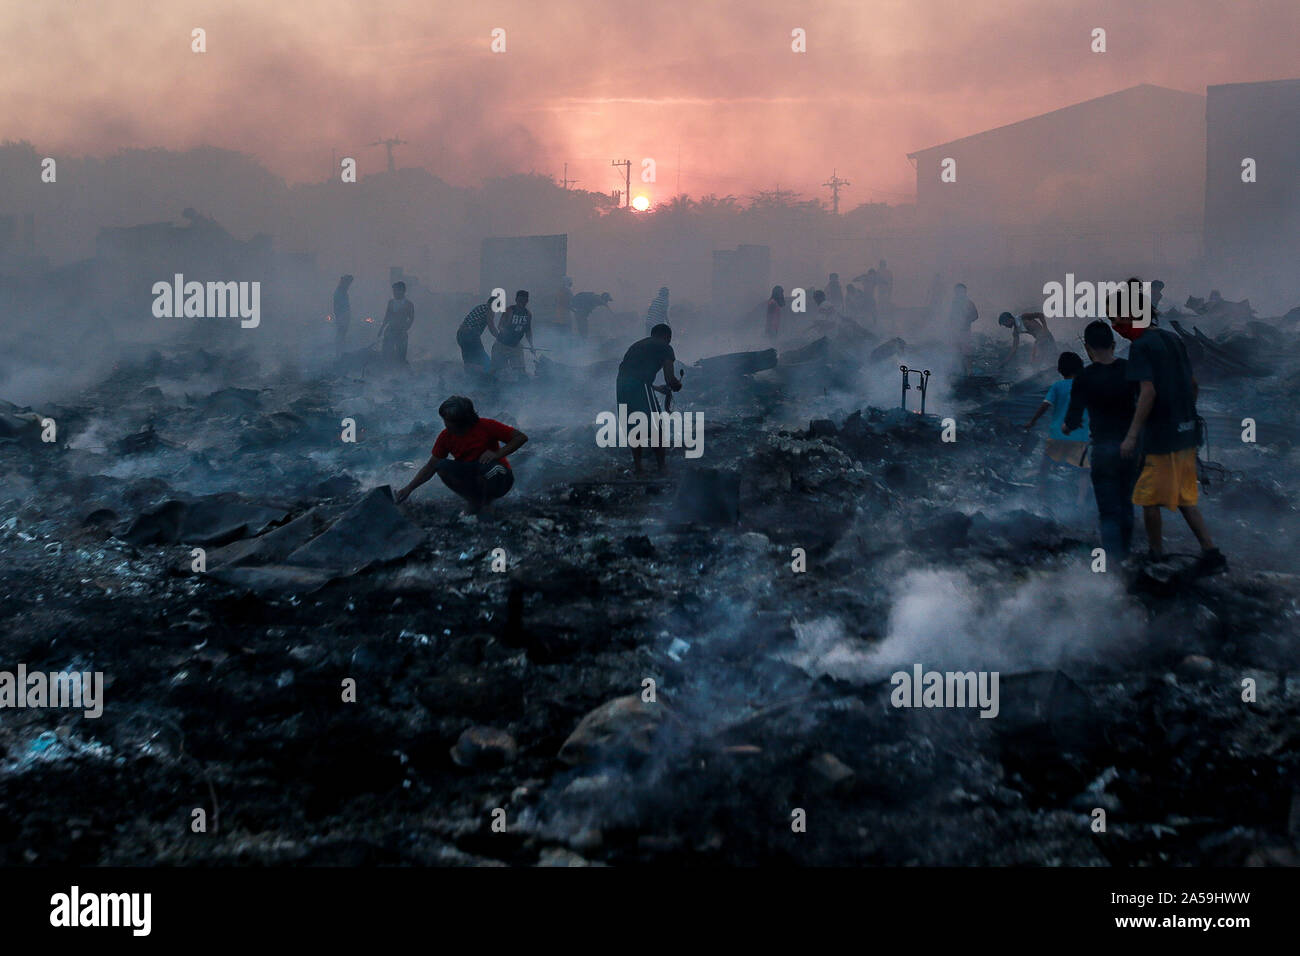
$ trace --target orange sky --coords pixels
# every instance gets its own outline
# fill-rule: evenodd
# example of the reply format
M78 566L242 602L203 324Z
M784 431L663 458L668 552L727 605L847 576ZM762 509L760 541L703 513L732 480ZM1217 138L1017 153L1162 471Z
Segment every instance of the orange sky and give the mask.
M1298 0L915 0L639 0L581 0L440 2L393 0L43 0L0 5L0 138L29 140L45 153L106 154L121 148L214 145L247 152L290 181L323 179L334 151L359 158L362 174L383 167L383 150L365 144L396 133L410 143L398 150L399 165L422 165L458 185L513 171L560 175L565 161L580 187L607 192L621 185L610 159L633 159L635 181L642 157L656 159L658 183L635 190L665 199L680 187L686 193L746 193L776 185L823 197L833 168L851 182L844 201L904 201L912 196L915 177L905 153L1145 81L1201 93L1207 84L1300 76L1295 50L1300 14ZM190 53L190 30L206 28L208 53ZM1107 29L1108 53L1089 49L1094 26ZM493 27L506 29L507 53L488 50ZM806 30L808 53L791 53L791 29Z

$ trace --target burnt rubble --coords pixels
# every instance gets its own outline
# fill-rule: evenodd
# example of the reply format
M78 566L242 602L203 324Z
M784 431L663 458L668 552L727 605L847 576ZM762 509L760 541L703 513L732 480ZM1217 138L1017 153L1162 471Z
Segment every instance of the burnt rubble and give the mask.
M896 396L899 353L921 368L927 357L895 339L861 370L820 342L702 360L677 400L706 415L707 453L698 461L672 455L666 477L631 478L623 452L595 447L592 411L612 402L612 379L566 385L562 402L544 379L512 387L477 384L451 363L418 365L409 377L263 370L249 360L198 350L157 351L58 409L0 408L0 627L6 659L49 670L103 670L105 714L93 721L59 711L7 710L0 725L0 863L529 864L686 863L1152 865L1300 863L1300 673L1297 662L1296 455L1294 332L1268 327L1287 349L1217 343L1225 358L1201 398L1212 428L1206 514L1233 568L1213 577L1094 572L1095 511L1057 471L1036 485L1037 443L1019 428L1053 376L935 381L929 414L866 405L832 384L876 377ZM525 427L531 442L513 458L519 485L482 518L467 517L436 480L399 508L391 495L429 455L441 397L472 392L482 412ZM968 710L892 707L890 674L918 663L935 670L999 670L1001 706L996 720ZM1259 421L1257 444L1236 440L1244 417ZM208 833L191 832L193 809L207 810ZM57 441L40 439L45 417L59 423ZM356 421L357 442L339 440L346 418ZM1108 816L1104 835L1089 826L1098 807ZM356 681L356 703L341 700L344 681ZM794 811L806 812L806 832L791 831Z

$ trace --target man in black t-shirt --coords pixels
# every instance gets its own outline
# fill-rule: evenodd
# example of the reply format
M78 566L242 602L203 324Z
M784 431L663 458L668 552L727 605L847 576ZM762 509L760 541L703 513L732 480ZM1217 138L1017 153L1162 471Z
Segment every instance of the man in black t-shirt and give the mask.
M674 370L675 354L671 344L671 327L661 323L652 327L650 337L638 341L630 346L620 364L616 384L616 404L626 406L626 415L640 411L648 416L660 411L653 387L654 378L662 370L667 386L674 391L679 391L682 385ZM642 474L642 448L633 446L632 450L635 473ZM661 472L667 467L664 447L654 447L657 467Z
M1141 505L1152 558L1159 559L1163 552L1161 507L1179 510L1201 546L1200 571L1209 573L1226 568L1226 559L1214 545L1198 506L1197 479L1197 417L1195 404L1198 387L1182 339L1168 330L1151 326L1130 347L1126 373L1129 380L1140 385L1136 410L1121 446L1121 454L1132 457L1137 451L1139 436L1143 444L1143 466L1134 489L1133 504Z
M1069 403L1061 429L1068 433L1080 428L1085 411L1088 415L1091 447L1090 474L1097 506L1103 549L1112 561L1122 561L1129 553L1134 522L1131 497L1135 478L1134 459L1120 454L1120 447L1136 406L1137 386L1127 378L1127 361L1115 357L1115 336L1105 321L1093 321L1084 331L1085 348L1092 363L1076 375L1072 382Z

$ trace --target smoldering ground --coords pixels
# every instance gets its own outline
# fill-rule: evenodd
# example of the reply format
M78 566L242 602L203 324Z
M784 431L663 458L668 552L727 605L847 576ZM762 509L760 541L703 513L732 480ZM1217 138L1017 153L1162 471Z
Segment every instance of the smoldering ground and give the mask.
M931 569L904 571L891 591L887 628L882 640L870 643L852 639L841 620L829 617L795 625L796 648L787 659L803 668L856 684L877 682L918 662L934 670L995 671L1010 674L1089 665L1113 659L1142 638L1141 607L1126 596L1113 579L1092 572L1085 564L1077 562L1048 568L1024 579L1004 578L993 568L965 570Z
M851 403L855 380L897 381L892 356L828 389L831 373L784 378L771 371L708 382L690 364L699 352L684 333L677 351L688 367L681 408L706 412L708 456L697 464L674 457L666 481L630 482L624 450L597 448L593 413L611 402L611 380L592 371L512 384L473 382L458 363L417 355L412 374L358 371L324 356L309 364L177 343L140 355L58 407L66 444L4 443L3 580L5 651L37 668L58 669L72 655L113 678L94 731L74 724L52 745L53 724L35 712L4 724L0 798L12 811L5 860L39 843L42 862L624 863L657 861L851 863L1232 863L1286 859L1295 757L1283 741L1299 704L1289 670L1296 646L1294 559L1267 547L1275 528L1294 522L1292 452L1281 443L1236 450L1205 504L1222 544L1243 566L1168 594L1129 590L1117 571L1092 572L1093 519L1063 475L1034 488L1035 459L1013 422L935 386L941 410L959 418L959 441L942 443L937 419ZM223 571L220 551L328 527L379 483L404 483L433 445L437 403L451 391L473 394L480 411L520 425L532 439L513 459L520 484L485 523L466 518L436 481L404 508L420 539L404 554L340 576L253 563ZM1000 670L1001 711L992 721L958 710L903 711L889 706L889 674L918 663L931 670ZM129 527L171 501L222 509L234 494L242 527L194 525L235 542L209 544L210 573L194 573L188 534L132 544ZM738 523L683 521L682 485L700 467L739 474ZM1262 384L1219 383L1206 399L1233 408L1293 374L1286 367ZM85 821L59 838L32 840L52 814ZM201 839L188 828L193 807L207 807L215 826ZM1111 839L1094 839L1087 814L1108 807ZM343 679L359 681L357 705L339 700ZM355 445L339 440L344 416L360 425ZM1260 688L1255 704L1240 700L1245 677ZM806 811L807 832L791 831L793 810ZM505 810L506 832L491 829L494 808ZM491 571L497 547L508 567Z

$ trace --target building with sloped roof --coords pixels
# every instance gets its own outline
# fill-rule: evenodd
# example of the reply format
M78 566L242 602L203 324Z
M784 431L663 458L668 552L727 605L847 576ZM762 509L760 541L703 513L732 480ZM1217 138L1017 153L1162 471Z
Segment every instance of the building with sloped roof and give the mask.
M1144 84L908 154L917 170L917 217L922 226L947 237L953 251L979 243L981 260L1007 266L1046 263L1139 271L1199 257L1204 216L1206 119L1205 96ZM943 181L946 160L956 181Z
M1275 81L1216 85L1207 89L1206 116L1207 132L1204 235L1211 273L1228 297L1263 294L1274 298L1280 307L1300 301L1300 155L1300 78Z

